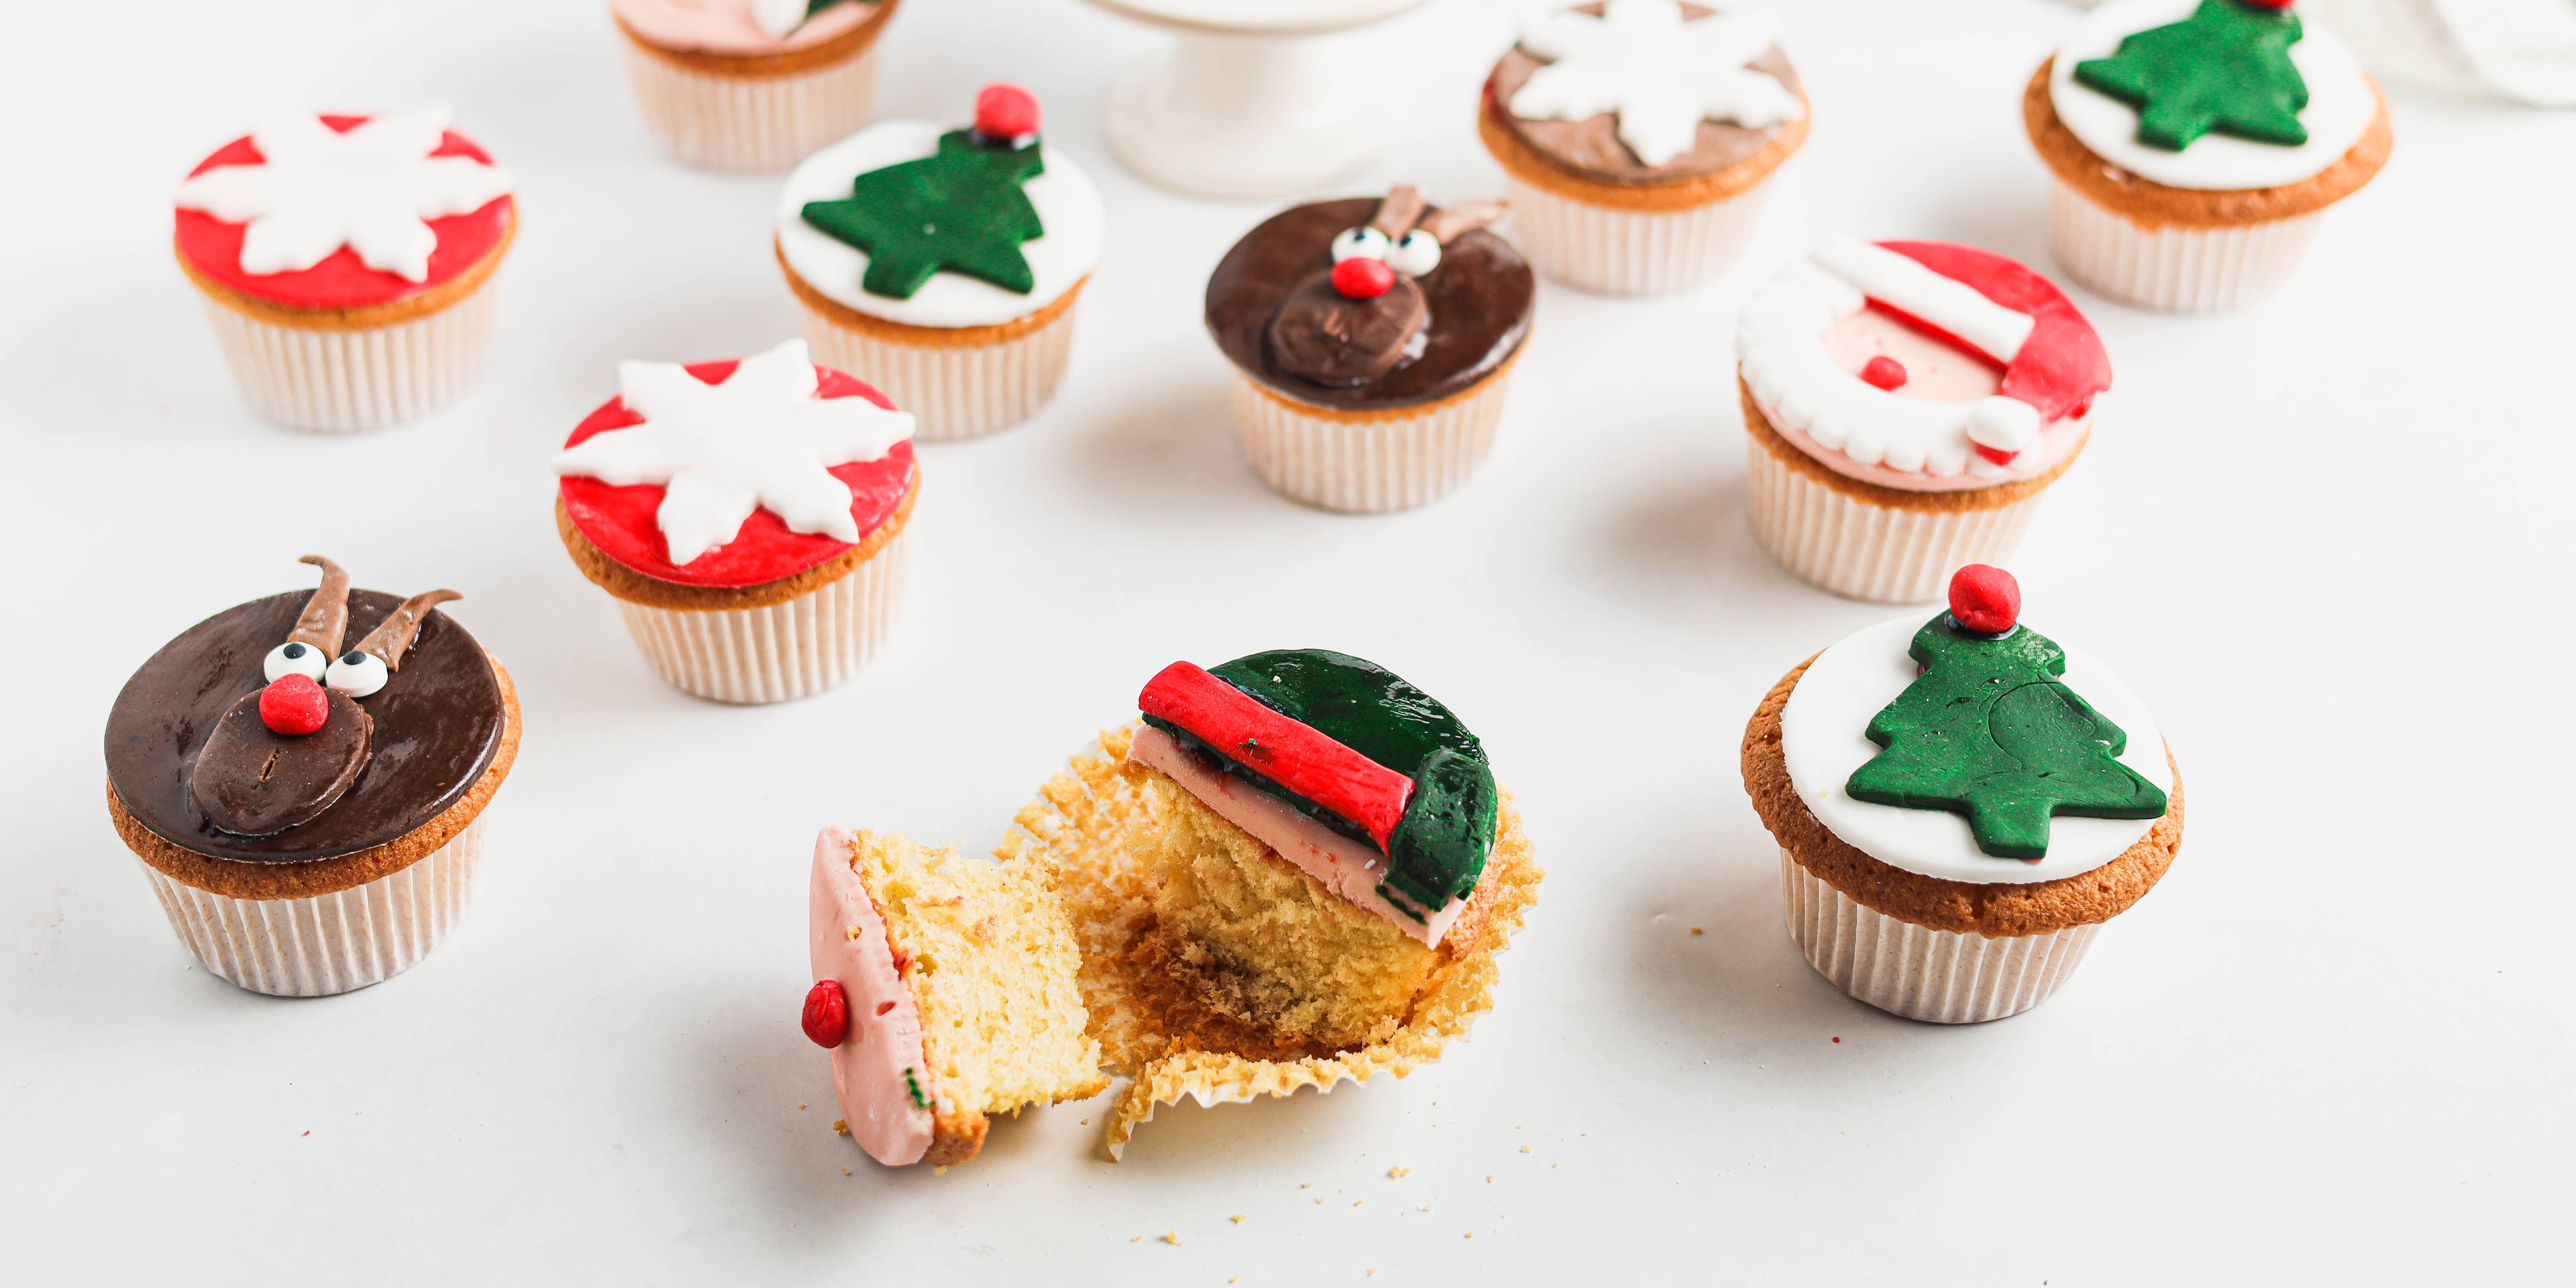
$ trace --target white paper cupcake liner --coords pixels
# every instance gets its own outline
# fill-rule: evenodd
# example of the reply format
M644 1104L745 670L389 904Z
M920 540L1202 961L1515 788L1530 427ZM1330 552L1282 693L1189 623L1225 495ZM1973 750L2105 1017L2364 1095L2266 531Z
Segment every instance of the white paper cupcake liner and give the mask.
M1996 938L1930 929L1875 912L1812 874L1783 849L1781 860L1786 921L1789 931L1814 969L1850 996L1901 1017L1937 1023L1976 1023L2016 1015L2045 1001L2080 964L2101 923L2079 925L2043 935Z
M850 679L871 661L900 615L909 569L912 533L908 524L886 546L846 574L793 599L764 607L705 611L666 609L618 600L625 621L649 664L668 682L693 695L726 703L761 704L792 700L823 692Z
M1767 180L1736 196L1695 208L1671 211L1623 209L1585 203L1525 182L1507 173L1513 240L1542 275L1579 289L1611 295L1652 295L1687 290L1720 277L1738 261L1756 231L1770 184Z
M423 417L452 400L479 377L492 348L496 273L441 310L384 327L340 330L284 326L245 315L210 297L204 302L219 345L246 400L264 418L296 430L344 432L377 428Z
M419 963L441 941L465 911L479 864L483 821L479 815L443 847L405 867L366 884L325 895L268 900L237 899L193 887L138 859L180 940L208 971L245 989L269 995L307 997L343 993L376 984Z
M991 345L946 347L908 345L847 327L828 315L805 305L805 333L817 363L867 381L916 417L916 438L928 441L956 441L994 432L1028 420L1054 396L1069 363L1078 299L1057 316L1026 334Z
M788 170L810 153L860 130L870 117L877 58L875 41L850 59L803 72L764 76L723 76L680 66L645 51L630 38L625 41L628 68L648 126L667 149L687 164L734 171Z
M1965 563L2006 563L2036 513L2045 489L2003 506L1984 510L1929 512L1885 508L1823 484L1778 459L1764 443L1748 436L1750 521L1758 541L1786 569L1814 585L1846 597L1883 603L1916 603L1942 599L1950 574Z
M1511 371L1506 366L1466 396L1431 406L1417 414L1347 421L1319 412L1311 415L1272 394L1238 370L1232 372L1232 402L1244 457L1266 484L1292 499L1330 510L1367 513L1400 510L1428 503L1458 488L1491 452L1500 423Z
M2283 286L2303 259L2326 213L2322 210L2290 218L2238 226L2146 228L2097 203L2077 189L2053 178L2050 205L2053 254L2067 274L2099 294L2139 308L2173 312L2212 312L2242 308L2269 296Z

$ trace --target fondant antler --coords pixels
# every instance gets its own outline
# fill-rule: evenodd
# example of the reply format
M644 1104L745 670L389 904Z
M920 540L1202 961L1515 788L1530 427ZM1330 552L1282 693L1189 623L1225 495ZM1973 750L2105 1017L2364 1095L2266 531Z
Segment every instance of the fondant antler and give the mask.
M348 573L326 556L305 555L299 561L318 566L324 572L321 583L299 617L287 642L304 644L317 649L324 658L337 657L347 624Z
M439 604L460 599L462 595L446 588L412 596L377 625L357 646L357 651L373 655L385 663L388 670L398 671L402 656L412 642L426 613Z
M1420 222L1420 226L1444 246L1465 233L1491 224L1500 219L1507 209L1507 203L1496 201L1473 201L1447 206Z
M1382 201L1369 221L1369 226L1377 229L1392 242L1399 242L1421 219L1426 203L1413 185L1396 185Z

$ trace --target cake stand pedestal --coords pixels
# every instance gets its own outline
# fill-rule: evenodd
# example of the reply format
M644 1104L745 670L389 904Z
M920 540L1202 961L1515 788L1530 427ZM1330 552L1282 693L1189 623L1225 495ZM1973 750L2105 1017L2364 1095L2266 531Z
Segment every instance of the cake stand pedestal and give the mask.
M1386 96L1370 74L1390 61L1373 57L1354 32L1411 10L1425 0L1090 0L1108 11L1177 31L1176 48L1123 77L1113 91L1104 122L1109 150L1125 167L1158 186L1187 195L1223 199L1275 198L1315 190L1362 168L1378 151L1387 128Z

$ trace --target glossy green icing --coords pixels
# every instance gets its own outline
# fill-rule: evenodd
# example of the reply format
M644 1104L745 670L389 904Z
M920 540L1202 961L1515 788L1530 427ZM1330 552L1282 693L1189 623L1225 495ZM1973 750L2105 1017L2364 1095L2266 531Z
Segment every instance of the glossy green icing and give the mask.
M1946 810L1967 816L1978 848L1989 855L2020 860L2045 856L2053 815L2130 819L2156 819L2167 809L2166 793L2114 758L2125 750L2125 732L2062 683L2065 654L2054 642L2023 626L1995 638L1968 632L1945 612L1916 632L1908 653L1925 671L1870 722L1865 734L1884 750L1853 773L1845 790L1857 800L1905 808Z
M2296 146L2307 142L2307 133L2297 116L2308 104L2308 90L2288 51L2304 35L2300 17L2285 10L2259 8L2236 0L2205 0L2184 20L2128 35L2111 57L2081 61L2073 73L2078 83L2140 109L2139 143L2180 152L2209 131L2269 144Z

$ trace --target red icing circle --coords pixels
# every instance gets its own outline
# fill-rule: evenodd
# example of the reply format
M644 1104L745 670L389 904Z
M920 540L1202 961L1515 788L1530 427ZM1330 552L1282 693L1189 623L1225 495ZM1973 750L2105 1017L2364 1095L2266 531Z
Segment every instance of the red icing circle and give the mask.
M2033 329L2004 373L2000 393L2037 408L2043 424L2087 412L2094 397L2112 385L2111 364L2097 332L2064 293L2044 276L2007 257L1962 244L1922 241L1883 241L1876 245L1903 255L1948 278L1963 282L1995 303L2033 316ZM1929 323L1874 300L1870 303L1913 327L1971 354L1976 347Z
M424 282L414 283L397 275L367 267L346 244L309 269L256 276L240 270L239 255L246 225L222 221L202 211L176 208L176 242L181 253L201 273L254 298L286 307L317 309L353 308L392 302L428 291L467 272L504 244L515 218L514 196L504 195L469 213L425 221L438 237ZM218 166L263 164L265 159L247 135L221 148L189 172L190 179ZM492 158L471 139L449 130L432 156L464 156L489 164ZM372 118L360 115L321 115L324 124L343 133Z
M744 587L780 580L827 562L854 548L827 535L794 533L768 508L755 509L734 538L681 567L667 562L668 545L655 516L666 491L660 484L612 486L591 477L560 476L559 494L577 529L598 548L624 566L658 580L697 586ZM828 471L850 487L851 514L864 540L892 517L911 488L917 464L912 444L906 438L877 460L844 464ZM586 416L563 444L568 449L597 434L645 421L614 397ZM817 365L818 398L863 397L889 410L900 410L876 388L843 373ZM720 385L731 376L741 359L691 364L683 369L707 384Z

